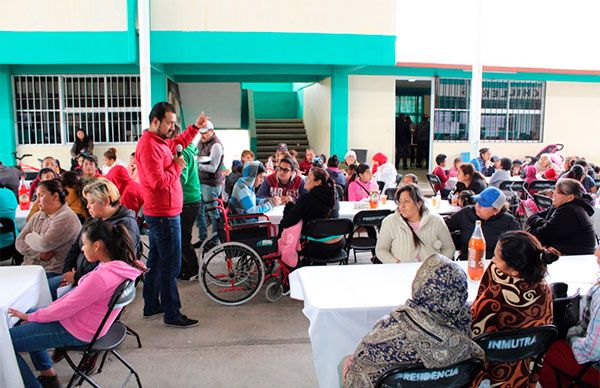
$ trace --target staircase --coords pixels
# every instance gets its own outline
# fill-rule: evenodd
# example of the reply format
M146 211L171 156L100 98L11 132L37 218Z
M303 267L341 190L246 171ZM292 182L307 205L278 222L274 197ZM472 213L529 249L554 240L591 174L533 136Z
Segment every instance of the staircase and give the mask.
M296 150L298 153L297 158L298 162L304 158L304 151L309 145L304 125L302 119L284 119L262 120L256 119L256 134L257 154L254 158L265 163L270 155L274 154L279 143L286 143L289 150Z

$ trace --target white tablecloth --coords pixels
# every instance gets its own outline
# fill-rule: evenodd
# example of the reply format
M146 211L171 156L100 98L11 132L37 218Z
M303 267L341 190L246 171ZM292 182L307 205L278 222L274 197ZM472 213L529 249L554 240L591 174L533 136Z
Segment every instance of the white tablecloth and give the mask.
M16 322L17 318L9 318L7 309L12 307L24 312L32 308L41 308L52 302L44 269L40 266L2 266L0 270L0 387L22 387L23 385L10 337L9 330Z
M393 200L388 199L385 205L380 202L376 209L364 208L356 208L355 206L356 202L344 201L340 201L339 218L353 220L354 216L360 211L365 210L376 210L385 209L394 210L398 207ZM439 214L451 214L461 209L459 207L453 206L446 200L441 200L439 205L436 207L431 206L431 198L426 198L427 207L433 212ZM283 217L284 206L280 205L266 213L272 223L278 225L281 221Z
M421 263L398 264L304 267L295 271L290 275L291 297L295 299L304 300L303 314L310 320L309 333L317 377L321 388L339 386L338 365L345 355L352 354L361 338L370 331L377 320L410 298L412 281ZM564 281L572 287L581 288L582 293L586 292L595 281L598 268L595 257L591 256L566 256L549 266L548 282ZM478 282L469 281L469 303L474 300L477 292ZM466 261L456 262L466 270Z

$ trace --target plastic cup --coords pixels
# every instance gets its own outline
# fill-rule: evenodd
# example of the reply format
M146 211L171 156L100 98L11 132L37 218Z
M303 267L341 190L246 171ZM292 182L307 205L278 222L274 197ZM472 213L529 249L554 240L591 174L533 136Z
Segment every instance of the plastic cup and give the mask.
M381 202L383 205L386 204L387 200L387 195L383 194L382 196L381 194Z

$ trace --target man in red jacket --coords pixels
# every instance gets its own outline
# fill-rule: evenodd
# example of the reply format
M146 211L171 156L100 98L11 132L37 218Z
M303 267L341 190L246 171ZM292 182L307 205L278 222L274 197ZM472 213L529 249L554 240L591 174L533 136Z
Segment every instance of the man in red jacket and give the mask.
M186 164L181 155L177 155L176 147L179 143L184 150L194 138L201 127L205 125L206 118L202 112L194 124L187 127L186 131L174 139L169 139L169 135L173 132L176 119L175 107L166 102L160 102L153 107L149 117L151 126L142 135L138 142L135 153L137 167L144 200L144 216L149 228L149 250L147 266L149 270L145 275L143 292L144 298L144 318L153 319L164 313L163 321L166 326L186 328L198 325L198 321L187 317L180 312L181 305L177 287L176 278L180 274L182 256L180 215L183 204L183 194L180 177L183 168Z

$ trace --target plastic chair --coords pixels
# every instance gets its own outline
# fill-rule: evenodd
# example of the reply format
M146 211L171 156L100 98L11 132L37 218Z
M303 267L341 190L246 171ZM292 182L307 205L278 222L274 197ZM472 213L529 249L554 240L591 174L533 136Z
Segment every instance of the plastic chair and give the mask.
M397 188L389 188L387 189L386 189L384 194L387 195L388 200L394 200L396 192L399 189Z
M385 187L385 182L381 181L377 181L378 188L379 192L382 192L384 187Z
M354 224L354 228L349 237L346 248L348 255L351 248L354 254L355 264L357 261L356 251L371 251L374 258L375 256L375 251L377 240L377 238L367 237L354 237L360 228L367 227L371 227L377 230L381 227L382 220L392 213L392 210L386 209L380 210L367 210L359 211L354 217L352 223Z
M389 387L402 388L419 387L425 388L430 387L434 388L441 387L460 388L465 387L469 387L481 369L483 364L481 360L471 359L443 368L435 368L427 369L422 364L403 365L392 367L379 377L375 385L378 388L385 388Z
M344 195L344 187L340 185L336 184L335 186L336 194L337 192L338 201L343 201Z
M4 217L0 217L0 234L4 234L13 233L13 240L12 244L1 248L2 254L0 257L0 261L11 260L11 265L15 265L15 255L19 252L17 252L15 247L15 243L17 236L16 232L17 228L15 222L10 218Z
M442 186L441 181L439 177L437 175L427 173L429 174L426 174L427 179L434 193L434 195L437 195L439 191L435 188L435 184L436 185Z
M554 189L555 185L556 185L556 181L550 180L536 180L529 183L527 188L530 192L532 191L536 191L550 189Z
M351 221L346 219L318 219L307 222L302 238L305 240L318 240L333 236L348 236L353 230L353 225ZM344 246L336 255L328 257L311 257L304 255L301 256L310 263L313 264L320 264L339 263L340 265L348 263L348 256Z
M557 335L557 329L553 324L523 329L514 329L484 334L474 338L474 340L485 352L487 362L494 363L507 363L514 362L530 358L534 358L533 374L540 367L542 358L548 348L555 339Z
M566 338L566 335L569 328L577 325L579 321L581 296L578 289L575 294L571 296L567 295L568 286L566 283L558 282L550 285L553 293L553 322L558 331L558 338Z
M126 280L118 286L108 304L108 309L95 334L91 342L87 345L81 346L63 347L64 355L67 362L74 372L67 386L71 387L75 385L76 381L82 382L84 380L94 387L100 387L84 372L84 365L98 353L105 352L99 368L98 373L102 371L103 366L109 352L113 354L130 372L124 385L125 385L133 373L135 377L139 388L142 386L139 375L133 368L116 350L124 340L127 335L127 328L123 323L116 321L114 322L104 336L100 338L100 334L107 323L109 317L113 310L124 307L131 303L135 297L135 287L134 282L130 280ZM73 361L69 355L69 351L80 351L84 353L77 366Z
M395 180L397 188L401 183L403 178L403 175L401 174L397 174L396 176L396 180Z
M534 194L534 200L536 204L541 210L549 208L552 204L552 198L542 195L538 194Z

